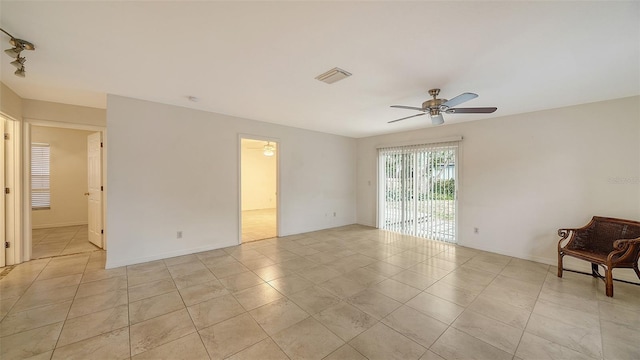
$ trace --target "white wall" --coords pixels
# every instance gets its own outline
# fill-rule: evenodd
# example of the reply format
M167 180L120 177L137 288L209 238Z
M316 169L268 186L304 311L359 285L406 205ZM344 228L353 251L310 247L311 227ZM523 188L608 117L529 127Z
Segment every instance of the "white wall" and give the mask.
M0 82L0 111L16 120L21 121L22 119L22 106L23 100L12 90L4 84L5 83Z
M277 179L276 175L277 167L277 156L272 156L268 157L263 155L262 149L256 149L254 144L250 146L243 146L241 154L242 158L242 163L241 167L242 175L241 183L242 197L242 211L275 208L276 208L277 200L276 195Z
M107 110L108 149L107 200L107 268L238 244L239 238L239 168L239 134L251 134L261 137L278 138L280 162L280 235L294 234L355 223L356 143L354 139L156 103L109 95ZM183 238L178 240L175 233L183 230Z
M87 137L92 131L77 130L51 127L31 126L31 140L35 143L45 143L50 144L50 179L51 205L50 209L32 210L32 228L44 228L87 224L87 199L83 194L88 190L87 179Z
M106 110L104 109L57 103L30 99L22 99L22 113L24 118L33 121L52 121L80 125L100 126L103 127L106 125Z
M459 225L459 244L470 247L556 265L557 257L557 228L584 226L594 214L640 220L640 97L627 98L486 120L434 127L427 126L422 130L358 139L357 143L358 185L357 205L358 223L376 226L376 145L434 139L457 135L463 135L460 160ZM567 266L586 271L586 262L567 260ZM617 277L639 280L631 272L616 269ZM479 234L473 234L473 227L479 227Z

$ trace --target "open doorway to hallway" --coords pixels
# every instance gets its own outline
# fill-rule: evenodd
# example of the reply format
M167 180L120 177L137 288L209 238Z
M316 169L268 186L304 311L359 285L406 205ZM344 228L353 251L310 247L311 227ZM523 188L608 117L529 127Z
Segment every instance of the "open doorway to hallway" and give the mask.
M89 189L88 138L97 131L33 125L31 129L31 189L32 259L97 251L101 249L101 243L96 244L90 243L89 218Z
M246 242L277 237L277 209L278 205L277 196L278 173L277 168L278 146L277 142L256 139L242 138L241 143L241 242Z

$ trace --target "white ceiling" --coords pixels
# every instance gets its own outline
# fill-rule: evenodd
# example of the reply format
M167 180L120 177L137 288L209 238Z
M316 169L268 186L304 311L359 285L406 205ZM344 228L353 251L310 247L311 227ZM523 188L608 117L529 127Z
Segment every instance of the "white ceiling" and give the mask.
M640 94L640 2L397 2L252 2L122 1L118 2L0 1L1 27L16 36L35 43L37 50L26 54L26 79L12 75L11 57L1 54L1 80L23 98L106 108L106 94L115 94L347 136L360 137L432 126L427 116L388 125L387 121L414 114L411 110L391 109L390 104L418 106L428 98L427 89L441 87L441 97L450 98L467 91L481 95L462 107L497 106L499 111L490 115L444 115L448 124L636 95ZM353 76L330 86L313 78L336 66L352 72ZM7 36L2 36L3 49L9 47ZM187 100L188 95L201 99L196 103Z

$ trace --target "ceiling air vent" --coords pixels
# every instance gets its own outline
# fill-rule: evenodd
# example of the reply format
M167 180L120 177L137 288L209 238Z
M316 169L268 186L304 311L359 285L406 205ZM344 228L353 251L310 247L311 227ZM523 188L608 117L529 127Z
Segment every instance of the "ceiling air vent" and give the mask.
M342 69L336 67L316 77L317 80L324 82L328 84L331 84L343 79L352 75L352 74Z

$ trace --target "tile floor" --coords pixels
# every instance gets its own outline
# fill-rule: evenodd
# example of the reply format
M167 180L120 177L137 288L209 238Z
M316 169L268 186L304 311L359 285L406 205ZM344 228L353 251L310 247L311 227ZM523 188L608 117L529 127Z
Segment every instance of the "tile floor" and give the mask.
M52 228L36 229L32 229L32 258L37 259L48 257L100 250L100 249L88 241L88 228L86 224L81 226L72 226Z
M605 297L602 281L566 271L563 280L556 277L554 267L486 252L410 237L356 225L258 242L228 248L113 269L104 270L104 251L30 261L17 266L0 283L0 359L13 359L429 359L640 359L640 287L616 282L614 299Z
M242 239L243 243L259 240L267 239L276 237L277 233L277 225L276 220L277 211L274 207L273 209L266 209L243 211L242 214Z

